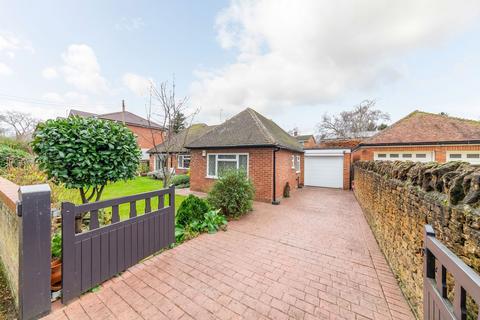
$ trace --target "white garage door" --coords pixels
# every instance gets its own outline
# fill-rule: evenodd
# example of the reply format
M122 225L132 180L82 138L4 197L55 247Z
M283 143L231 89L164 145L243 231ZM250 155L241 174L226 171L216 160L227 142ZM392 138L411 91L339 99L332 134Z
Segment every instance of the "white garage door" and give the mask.
M338 188L343 188L343 156L311 156L305 155L305 185L312 186Z

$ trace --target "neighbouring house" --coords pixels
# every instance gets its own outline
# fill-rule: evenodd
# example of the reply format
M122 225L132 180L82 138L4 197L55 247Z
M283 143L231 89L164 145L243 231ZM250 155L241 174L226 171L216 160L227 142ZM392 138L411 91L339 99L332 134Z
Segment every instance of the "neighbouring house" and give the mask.
M316 141L314 135L298 135L295 133L294 132L294 137L304 148L308 148L315 147L316 143Z
M425 162L436 161L441 163L458 160L480 165L480 121L470 120L452 117L442 114L436 114L419 111L415 111L408 115L372 137L364 140L353 151L353 161L362 160L407 160Z
M209 126L205 124L194 124L189 127L172 136L170 141L166 136L165 141L152 148L147 151L150 161L150 171L159 171L165 166L172 169L177 174L185 174L190 167L191 156L189 150L184 147L186 145L197 139L214 127L215 126Z
M197 139L188 144L185 148L190 149L191 158L190 167L190 190L206 192L210 189L223 170L234 169L244 169L255 186L255 197L256 201L271 202L277 205L283 196L284 188L288 182L292 191L303 185L303 169L304 165L303 148L296 140L275 123L252 109L248 108L221 124L210 130Z
M319 143L314 146L314 148L353 148L360 144L363 139L364 138L335 138L333 139L322 139Z
M164 130L162 126L154 122L125 110L124 105L121 110L123 111L103 114L98 114L72 109L71 109L68 116L92 117L124 123L136 136L138 144L142 151L142 156L141 160L144 162L149 162L149 155L147 151L159 143L163 142Z

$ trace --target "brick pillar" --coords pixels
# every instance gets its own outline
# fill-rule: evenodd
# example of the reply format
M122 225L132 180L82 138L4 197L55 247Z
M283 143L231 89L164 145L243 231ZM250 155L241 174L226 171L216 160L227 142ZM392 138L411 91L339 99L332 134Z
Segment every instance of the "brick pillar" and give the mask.
M445 163L446 161L446 151L444 150L435 150L435 161L439 162L440 163Z

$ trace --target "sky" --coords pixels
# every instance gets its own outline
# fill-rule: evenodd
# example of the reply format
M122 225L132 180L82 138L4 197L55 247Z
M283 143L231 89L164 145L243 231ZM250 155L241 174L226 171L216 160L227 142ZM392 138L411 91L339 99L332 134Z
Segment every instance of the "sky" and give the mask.
M11 110L27 112L41 119L65 116L71 108L100 113L120 111L122 99L130 111L146 117L150 84L175 83L177 98L186 97L189 110L200 110L193 121L217 124L249 106L272 119L287 131L297 126L301 133L313 133L323 113L335 114L351 108L366 99L375 99L377 108L391 115L391 123L417 109L434 113L445 112L453 116L480 120L480 1L414 0L392 1L377 0L361 1L298 0L178 1L0 1L0 112Z

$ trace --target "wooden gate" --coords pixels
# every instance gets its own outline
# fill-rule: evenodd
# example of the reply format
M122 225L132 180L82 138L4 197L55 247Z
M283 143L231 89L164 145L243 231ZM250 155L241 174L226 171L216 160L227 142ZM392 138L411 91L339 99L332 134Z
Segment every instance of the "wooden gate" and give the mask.
M463 320L467 319L467 293L478 305L480 302L480 276L437 239L436 240L433 228L426 224L424 234L424 251L425 255L424 262L424 319L427 320L459 319ZM454 280L454 296L453 303L448 299L447 292L447 271L451 274Z
M115 199L79 205L67 202L62 203L62 302L65 303L132 266L147 257L170 245L176 241L174 233L175 195L174 187L169 188ZM90 212L89 230L76 234L75 229L75 217ZM111 208L112 217L110 225L100 226L98 213ZM121 204L127 204L129 215L127 220L120 221ZM144 214L137 216L137 204L143 202L145 207ZM152 208L153 199L158 199L158 208ZM169 205L164 207L166 201Z

